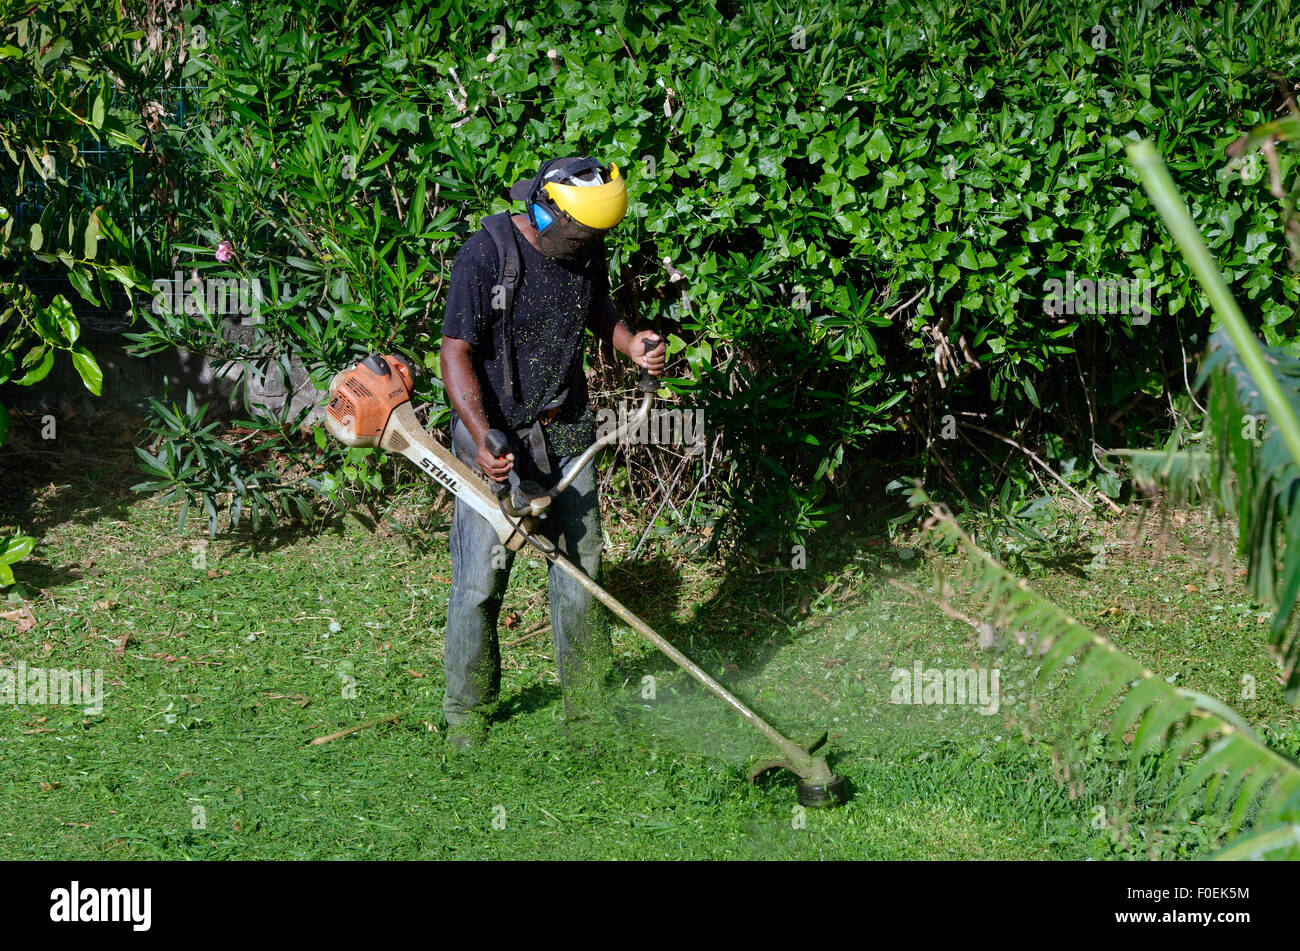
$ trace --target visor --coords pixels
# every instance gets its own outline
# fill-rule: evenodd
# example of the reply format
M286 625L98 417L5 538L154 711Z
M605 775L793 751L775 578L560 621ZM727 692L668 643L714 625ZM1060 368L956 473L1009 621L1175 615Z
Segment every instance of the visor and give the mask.
M527 202L530 218L534 217L533 205L538 204L548 212L545 218L559 218L554 212L563 212L575 222L588 228L604 231L616 226L627 213L627 197L624 179L616 165L602 166L596 159L589 157L567 157L545 161L534 178L516 182L510 189L511 199ZM540 233L547 227L546 223L533 220ZM605 183L597 183L593 174L599 172ZM591 182L582 182L581 178L592 178ZM577 178L577 183L565 184Z

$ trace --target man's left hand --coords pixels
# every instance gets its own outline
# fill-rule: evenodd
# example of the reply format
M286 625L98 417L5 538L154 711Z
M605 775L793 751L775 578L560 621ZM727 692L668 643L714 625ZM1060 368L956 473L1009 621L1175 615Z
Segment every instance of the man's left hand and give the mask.
M634 335L629 345L629 355L633 362L657 376L662 374L666 364L666 342L653 331L645 330ZM648 354L643 353L645 340L657 341L657 345Z

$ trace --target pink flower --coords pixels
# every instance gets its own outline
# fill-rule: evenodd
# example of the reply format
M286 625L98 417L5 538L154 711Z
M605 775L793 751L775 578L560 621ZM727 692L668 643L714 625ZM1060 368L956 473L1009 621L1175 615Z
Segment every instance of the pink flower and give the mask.
M228 262L233 256L233 244L229 241L223 240L218 246L215 252L215 256L217 261L224 263Z

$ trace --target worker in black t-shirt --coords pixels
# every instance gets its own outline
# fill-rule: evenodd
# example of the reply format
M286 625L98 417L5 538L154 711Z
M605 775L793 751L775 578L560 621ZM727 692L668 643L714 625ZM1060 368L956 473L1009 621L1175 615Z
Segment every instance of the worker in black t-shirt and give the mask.
M582 365L586 329L653 373L661 373L666 362L663 341L644 355L642 341L657 338L653 331L632 332L617 315L611 301L603 238L626 214L626 189L618 169L586 157L544 161L535 177L515 183L510 197L525 204L527 213L510 216L509 240L515 242L520 273L509 306L502 307L502 260L495 238L484 228L468 239L454 262L441 343L441 375L453 410L452 439L458 457L496 481L505 481L513 467L545 489L559 481L596 434ZM513 559L487 521L458 499L455 504L450 540L453 574L446 631L444 712L449 743L466 749L482 742L500 690L500 654L496 626ZM567 722L580 724L592 718L611 663L607 625L600 604L572 578L552 565L547 579L552 632ZM542 530L570 560L599 582L603 542L594 470L590 465L552 502ZM490 428L507 433L515 450L498 460L483 445Z

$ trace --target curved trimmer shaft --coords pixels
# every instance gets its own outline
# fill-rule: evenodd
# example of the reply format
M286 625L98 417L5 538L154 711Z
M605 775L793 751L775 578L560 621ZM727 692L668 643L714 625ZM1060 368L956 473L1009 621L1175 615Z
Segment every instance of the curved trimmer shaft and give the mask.
M618 442L648 418L653 398L660 385L659 379L647 369L643 371L637 388L643 393L642 403L635 413L612 432L595 442L583 452L571 469L549 493L553 497L567 488L582 470L593 461L600 449ZM647 355L658 346L659 340L646 339L643 343L643 353Z
M809 783L820 785L830 784L835 778L824 758L814 757L778 731L638 617L606 590L557 552L539 548L547 559L565 571L631 628L650 642L714 695L725 702L752 726L777 746L786 758L785 765Z
M635 429L648 417L653 397L653 393L645 393L640 408L621 425L595 442L584 451L569 471L547 494L553 498L568 487L582 470L591 463L602 448L616 443L623 439L627 433Z
M499 497L484 477L435 441L419 422L409 400L412 387L409 368L396 358L372 355L351 370L338 374L331 385L325 424L330 433L349 446L377 446L400 454L489 521L506 547L515 551L528 540L550 561L566 572L624 622L726 704L779 749L783 757L769 761L768 766L786 766L800 777L799 802L812 806L838 805L847 799L844 780L832 773L824 758L814 756L775 729L570 561L535 538L537 514L513 515L505 510L510 499ZM600 447L618 440L648 414L657 380L646 372L638 386L645 394L641 407L628 423L587 449L565 479L539 499L539 513L594 457Z

